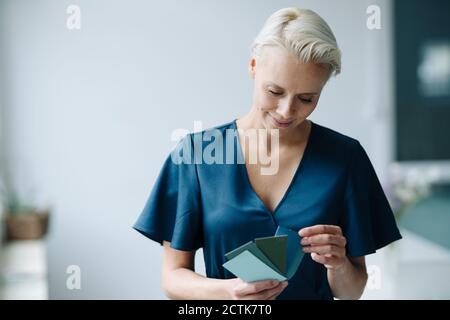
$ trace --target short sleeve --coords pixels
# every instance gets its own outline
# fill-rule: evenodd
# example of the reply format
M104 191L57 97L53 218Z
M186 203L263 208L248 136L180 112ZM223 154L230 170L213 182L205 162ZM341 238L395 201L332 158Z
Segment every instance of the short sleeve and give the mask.
M348 167L345 191L345 195L343 212L341 218L341 224L343 233L347 240L347 251L349 256L356 257L373 253L378 249L392 242L402 238L397 226L393 212L380 183L373 166L364 149L357 140L351 151L352 156Z
M188 251L195 250L203 246L203 237L199 186L196 166L193 160L192 136L188 135L181 140L165 161L143 210L133 226L133 228L147 237L162 244L164 240L171 242L171 247L179 250Z

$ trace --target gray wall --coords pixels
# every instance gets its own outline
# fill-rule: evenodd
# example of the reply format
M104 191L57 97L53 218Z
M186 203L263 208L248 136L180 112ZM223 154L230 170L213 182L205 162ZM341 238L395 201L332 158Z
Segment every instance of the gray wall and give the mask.
M248 47L267 17L277 9L288 6L308 7L318 12L329 22L343 51L343 73L327 85L312 120L359 139L366 148L382 178L391 155L390 135L391 111L389 68L390 33L388 2L351 0L329 1L209 1L205 0L185 1L119 1L103 0L51 1L4 0L0 2L0 11L4 17L0 31L0 42L5 72L0 75L8 125L8 153L15 180L24 194L39 204L51 203L53 213L48 244L50 298L68 299L115 298L164 298L160 286L161 248L130 229L132 224L142 209L163 161L173 144L169 136L175 128L193 129L193 120L202 120L205 126L222 124L246 113L251 104L252 85L247 75ZM366 29L366 6L378 2L383 10L383 29L375 31ZM70 3L81 7L81 31L69 31L66 27L66 8ZM82 290L66 290L66 267L73 264L81 267ZM196 261L202 273L202 258Z

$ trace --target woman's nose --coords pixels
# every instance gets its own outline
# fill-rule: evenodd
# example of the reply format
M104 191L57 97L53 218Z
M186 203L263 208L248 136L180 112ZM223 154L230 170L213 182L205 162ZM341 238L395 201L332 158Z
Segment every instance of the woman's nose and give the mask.
M293 112L293 99L288 97L286 97L284 98L279 100L277 111L278 114L282 116L286 119L290 119L291 115Z

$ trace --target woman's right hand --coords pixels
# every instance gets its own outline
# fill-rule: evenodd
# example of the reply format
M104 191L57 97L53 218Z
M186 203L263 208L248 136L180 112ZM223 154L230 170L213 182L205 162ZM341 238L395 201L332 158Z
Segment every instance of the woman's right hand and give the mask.
M248 283L239 278L234 278L232 279L227 279L226 288L229 297L233 300L274 300L287 286L289 282L285 281L281 282L276 280L267 280L259 281Z

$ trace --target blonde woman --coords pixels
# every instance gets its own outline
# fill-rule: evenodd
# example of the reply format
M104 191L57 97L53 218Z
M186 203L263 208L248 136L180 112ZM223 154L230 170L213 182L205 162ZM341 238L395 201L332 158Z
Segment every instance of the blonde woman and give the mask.
M330 77L339 74L341 69L341 54L332 31L326 22L313 11L294 8L284 8L271 15L254 41L248 71L254 82L253 105L246 115L217 127L186 136L180 144L182 151L167 158L143 211L134 226L139 232L163 245L163 289L168 297L174 299L334 299L358 299L363 292L367 279L365 256L390 243L401 238L391 210L369 158L358 141L308 120L318 103L322 90ZM305 254L294 276L288 281L267 280L250 282L237 278L223 267L226 253L256 238L274 235L278 225L297 231L301 239L300 244ZM212 135L224 148L216 152L223 161L192 161L196 153L205 151ZM252 155L263 153L277 159L277 166L271 174L263 174L266 163L251 161ZM206 270L206 278L194 271L195 251L203 247ZM247 131L264 130L267 141L263 143L247 143Z

